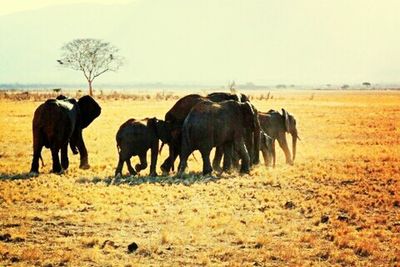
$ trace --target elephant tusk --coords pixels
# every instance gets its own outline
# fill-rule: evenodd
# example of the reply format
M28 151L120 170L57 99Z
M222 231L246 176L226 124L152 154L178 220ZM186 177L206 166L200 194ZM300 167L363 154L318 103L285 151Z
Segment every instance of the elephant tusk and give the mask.
M300 138L297 134L297 138L300 142L302 140Z

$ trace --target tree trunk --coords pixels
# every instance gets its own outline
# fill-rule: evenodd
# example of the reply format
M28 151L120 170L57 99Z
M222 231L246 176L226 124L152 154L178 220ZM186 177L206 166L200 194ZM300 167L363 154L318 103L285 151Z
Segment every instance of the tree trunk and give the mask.
M89 95L92 96L93 96L92 81L90 80L88 80L89 88Z

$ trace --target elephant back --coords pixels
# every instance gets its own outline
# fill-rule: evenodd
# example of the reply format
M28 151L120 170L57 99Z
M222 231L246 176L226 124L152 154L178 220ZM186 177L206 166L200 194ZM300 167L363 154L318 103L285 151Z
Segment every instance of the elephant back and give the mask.
M179 125L180 127L183 123L186 117L189 113L190 111L196 104L204 99L205 98L197 94L190 94L178 100L172 108L166 113L165 117L165 121L170 123L174 125Z
M248 97L245 95L240 93L234 94L222 92L215 92L207 95L207 98L212 101L215 102L220 102L230 100L232 100L240 102L244 102L249 101Z

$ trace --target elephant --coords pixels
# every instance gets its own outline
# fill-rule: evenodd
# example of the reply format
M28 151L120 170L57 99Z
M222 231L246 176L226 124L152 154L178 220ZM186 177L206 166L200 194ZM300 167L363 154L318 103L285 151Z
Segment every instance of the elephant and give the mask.
M69 165L68 154L68 143L74 155L80 153L80 168L85 169L91 168L88 162L88 153L83 138L82 131L95 119L101 114L101 108L97 102L91 97L87 95L82 97L78 100L61 95L54 99L49 99L42 104L35 110L32 124L33 138L33 158L30 173L39 174L39 158L41 158L41 151L43 147L50 148L53 162L52 169L52 173L60 173L64 170L67 170ZM61 148L61 163L60 165L59 152Z
M171 169L174 170L174 162L176 158L180 153L181 145L181 130L185 119L192 108L198 103L207 100L215 102L219 102L227 100L233 100L241 102L245 102L248 101L248 97L243 94L233 94L222 92L216 92L207 95L206 97L196 94L191 94L179 99L171 109L165 114L165 121L170 122L172 126L171 135L171 140L169 144L169 156L161 166L162 172L169 172ZM258 153L252 151L259 151L259 135L254 133L259 131L248 130L246 137L246 144L251 152L252 163L257 164L259 161ZM217 148L216 155L214 162L220 163L223 152L223 147ZM257 129L261 128L257 119L256 127ZM253 106L253 109L256 113L257 111ZM253 115L257 118L257 114Z
M265 166L269 167L270 166L271 166L272 161L275 157L275 149L273 145L273 139L269 136L262 130L260 132L260 151L262 152ZM233 164L238 170L239 166L239 157L237 151L234 151L233 158ZM215 169L214 164L213 167Z
M182 175L186 169L188 156L195 150L199 150L202 156L203 164L203 175L211 174L212 168L209 157L211 151L213 147L223 146L224 152L229 156L224 158L224 168L228 168L231 163L233 146L237 150L241 161L241 167L240 172L249 174L250 160L245 144L245 129L249 128L253 130L256 128L256 122L252 105L248 102L242 103L232 100L225 101L218 103L207 100L204 100L193 107L185 119L182 129L182 144L180 158L181 159L178 170L178 176Z
M273 144L273 139L267 134L262 130L261 129L260 140L260 151L262 152L265 166L271 166L271 161L275 159L276 155L275 154L275 148Z
M287 164L293 165L296 155L296 150L297 140L301 140L300 139L296 125L296 121L295 117L282 108L282 115L278 111L272 110L267 111L269 112L259 112L259 119L261 127L273 140L273 149L275 152L275 140L277 140L280 146L285 154ZM286 133L290 133L292 136L292 146L293 158L291 155L287 142L286 137ZM273 166L275 167L276 160L273 156Z
M117 167L116 166L115 176L122 175L122 170L124 162L126 162L129 171L131 175L135 175L139 172L147 167L147 152L150 148L151 150L150 176L157 176L156 170L156 166L158 154L159 140L163 142L168 142L170 139L170 128L169 124L162 120L155 118L148 118L141 120L130 119L121 125L116 135L117 148L119 155L119 159ZM131 165L130 158L135 155L139 156L140 164L135 164L135 171Z

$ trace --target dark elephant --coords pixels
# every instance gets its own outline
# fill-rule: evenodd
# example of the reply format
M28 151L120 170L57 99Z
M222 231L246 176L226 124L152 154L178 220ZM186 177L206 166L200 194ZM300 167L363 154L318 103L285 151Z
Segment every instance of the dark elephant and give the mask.
M163 142L168 142L170 139L170 129L169 124L161 120L154 118L147 118L140 121L134 119L130 119L121 125L116 135L116 139L119 156L118 164L115 172L115 176L122 175L122 170L124 162L126 162L129 171L131 175L134 175L147 167L147 152L150 148L151 150L150 176L156 176L156 166L158 154L159 140ZM136 164L135 171L131 165L130 158L135 155L139 156L140 164Z
M186 168L189 155L195 150L199 150L202 156L203 162L203 175L211 174L212 170L209 155L213 147L223 146L224 152L229 156L224 158L224 168L228 168L231 163L233 147L238 151L241 162L241 167L240 171L243 173L249 173L250 159L245 144L245 129L248 128L254 130L256 126L256 122L252 106L249 102L241 103L231 100L218 103L206 100L195 105L191 110L185 120L182 129L182 143L178 175L182 175Z
M82 130L88 126L93 120L99 116L101 112L101 108L95 100L89 96L84 96L77 100L60 95L57 99L49 99L35 110L32 126L33 134L33 158L31 166L31 173L39 173L39 160L43 146L51 149L52 159L53 163L52 168L52 172L56 173L60 173L62 169L66 170L69 166L68 153L68 142L74 154L80 153L80 168L85 169L89 168L87 151L82 134ZM61 163L60 165L59 152L61 148Z
M217 92L209 94L205 97L195 94L188 95L178 100L172 108L165 114L165 120L171 123L172 127L171 134L171 140L169 144L169 156L160 167L164 172L168 172L172 169L173 170L175 159L180 154L181 144L181 130L184 121L190 111L196 104L205 100L210 100L214 102L219 102L229 100L233 100L241 102L248 101L248 97L243 94L233 94L221 92ZM259 134L252 134L259 131L248 130L245 138L246 144L250 151L251 163L257 164L259 161L258 153L254 152L259 150ZM213 162L219 162L214 165L219 165L223 152L223 147L217 148L216 155ZM259 123L257 119L256 125L256 129L260 129ZM253 110L257 113L257 111L253 106ZM257 114L254 114L255 118L257 118Z
M281 115L278 111L271 110L266 113L263 112L259 112L259 119L261 127L273 140L273 146L275 150L275 140L277 140L280 146L285 154L287 164L293 165L296 155L296 151L297 139L300 140L297 129L296 124L296 120L293 115L289 114L284 108ZM288 145L286 137L286 133L290 133L292 137L292 146L293 158L291 155ZM273 161L273 167L276 161L274 156Z
M265 166L271 166L272 162L272 161L275 157L275 148L273 145L273 139L269 136L262 130L261 129L260 136L260 151L262 152ZM235 168L239 168L239 159L238 152L234 150L233 156L233 160L232 162ZM213 164L213 168L215 169L214 166Z

